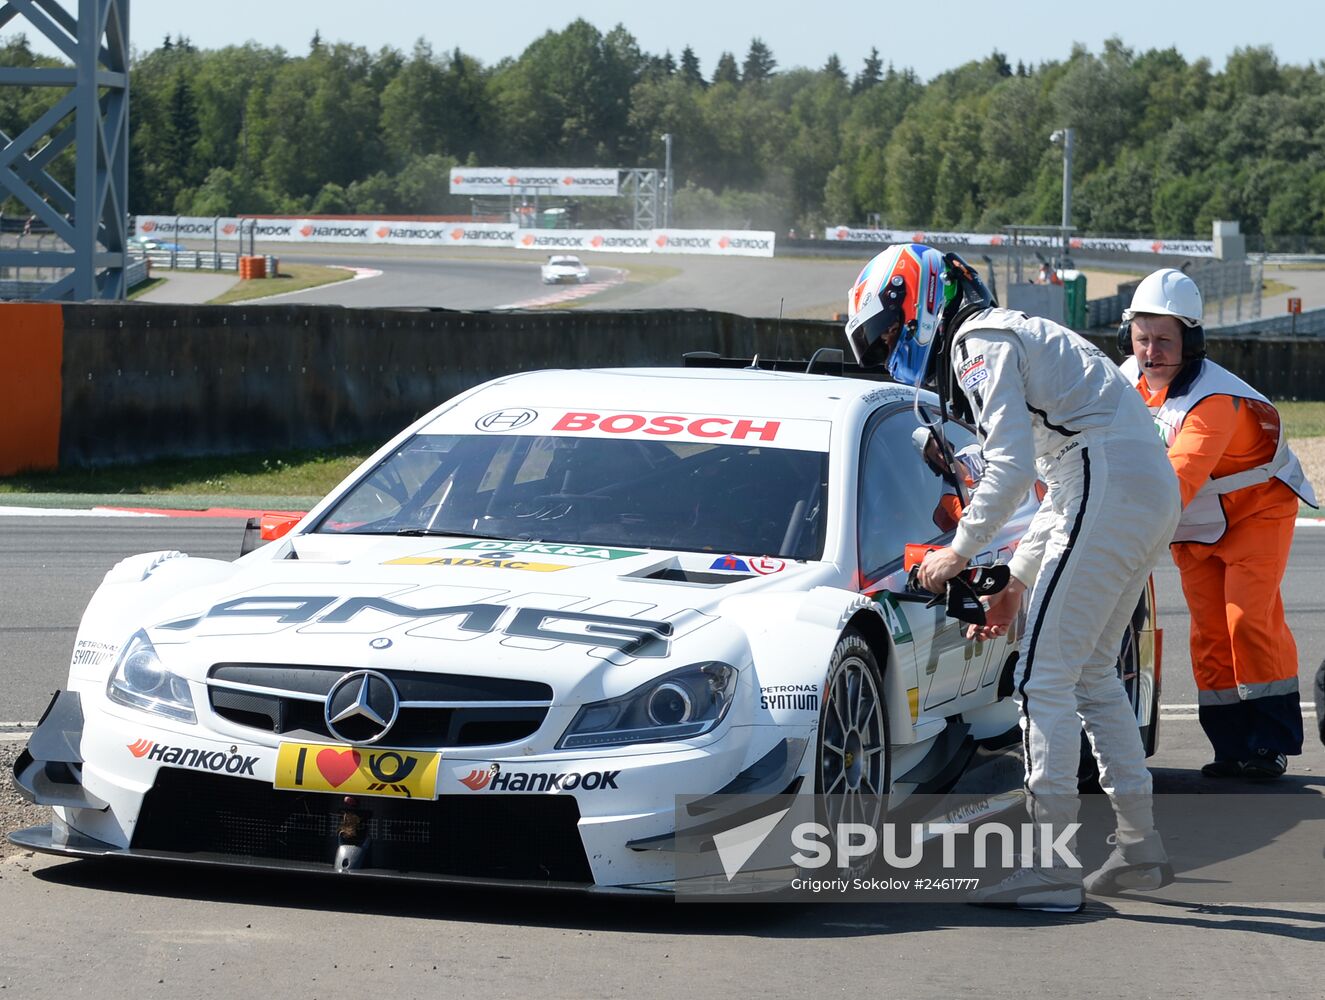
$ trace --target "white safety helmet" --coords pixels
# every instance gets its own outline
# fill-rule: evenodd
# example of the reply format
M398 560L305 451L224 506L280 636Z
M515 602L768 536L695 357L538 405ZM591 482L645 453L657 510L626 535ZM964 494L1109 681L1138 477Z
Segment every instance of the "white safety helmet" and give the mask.
M1123 321L1128 322L1137 314L1166 315L1177 317L1189 328L1201 327L1203 313L1203 302L1199 288L1192 279L1181 271L1173 268L1164 268L1150 274L1142 280L1135 290L1130 306L1123 314Z
M932 433L928 427L921 426L914 429L912 436L912 443L918 453L924 458L926 449L931 439Z

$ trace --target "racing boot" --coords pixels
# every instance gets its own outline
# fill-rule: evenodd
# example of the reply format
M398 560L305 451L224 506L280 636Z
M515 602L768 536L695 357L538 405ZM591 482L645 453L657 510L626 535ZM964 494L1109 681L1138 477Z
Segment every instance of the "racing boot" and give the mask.
M1085 891L1093 895L1117 895L1130 890L1156 890L1174 882L1174 873L1158 832L1153 831L1142 840L1130 843L1120 843L1111 837L1115 845L1111 853L1102 866L1084 878Z
M1001 882L975 890L969 894L967 901L973 905L1053 912L1072 913L1080 911L1085 903L1079 869L1031 867L1027 866L1018 869Z

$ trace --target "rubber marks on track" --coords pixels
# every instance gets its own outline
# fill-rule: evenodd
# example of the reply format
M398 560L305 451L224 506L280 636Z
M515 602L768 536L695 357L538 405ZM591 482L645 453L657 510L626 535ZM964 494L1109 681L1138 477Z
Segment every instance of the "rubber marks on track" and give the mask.
M555 290L537 297L493 307L500 310L538 308L556 306L594 295L620 284L625 280L625 271L611 270L611 277L604 281L559 287Z

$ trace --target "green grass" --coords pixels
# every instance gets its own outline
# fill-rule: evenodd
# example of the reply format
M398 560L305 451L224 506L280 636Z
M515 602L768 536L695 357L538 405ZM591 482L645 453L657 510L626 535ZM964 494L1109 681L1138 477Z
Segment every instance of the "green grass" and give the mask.
M1325 402L1299 401L1276 401L1275 405L1280 412L1286 437L1290 439L1325 436Z
M305 450L267 454L161 460L139 465L50 472L32 472L0 478L0 494L12 501L21 496L60 494L94 494L102 504L109 497L122 497L126 506L135 506L128 498L147 496L176 498L182 506L206 506L212 504L184 503L202 498L227 506L229 498L288 498L301 501L295 506L307 506L306 500L323 496L363 461L375 446L360 444L317 451Z
M128 299L133 300L137 299L149 291L163 283L165 279L161 277L151 277L135 286L128 295Z
M354 273L347 269L317 265L281 263L279 274L273 278L254 279L241 281L219 296L210 300L208 304L227 304L253 300L319 286L350 279Z

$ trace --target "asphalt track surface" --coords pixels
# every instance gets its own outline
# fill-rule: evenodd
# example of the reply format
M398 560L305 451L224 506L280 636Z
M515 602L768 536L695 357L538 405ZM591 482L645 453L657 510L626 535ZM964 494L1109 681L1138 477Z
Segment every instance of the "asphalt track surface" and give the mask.
M0 959L0 983L18 997L258 996L280 998L484 996L817 997L826 995L1164 997L1318 996L1325 971L1325 861L1292 874L1320 890L1316 902L1191 904L1164 893L1090 902L1083 914L1055 916L932 904L740 905L717 906L355 883L307 878L21 857L0 864L0 896L12 917ZM107 568L125 554L166 547L224 559L237 553L241 521L11 517L0 523L0 720L32 719L62 684L81 608ZM1172 566L1157 571L1165 639L1164 721L1160 751L1151 761L1157 792L1211 790L1196 772L1209 755L1198 727L1182 707L1196 702L1185 651L1184 609ZM1318 582L1325 569L1325 528L1299 528L1283 590L1300 651L1304 697L1325 644L1325 601ZM1313 737L1275 790L1325 803L1325 751ZM1263 788L1247 786L1247 809L1257 808Z
M605 287L576 303L577 307L603 309L703 308L759 317L785 316L828 319L845 307L845 296L865 259L789 258L723 258L677 255L673 256L586 254L580 258L590 267L590 281ZM381 272L377 276L282 295L273 301L365 307L434 307L475 310L538 304L557 289L542 285L538 274L546 255L514 250L433 250L411 247L331 248L311 253L276 253L285 262L370 268Z
M870 255L864 251L857 257L720 258L698 255L618 255L587 253L580 256L589 267L593 290L573 300L574 309L654 309L701 308L750 316L830 319L845 308L846 292ZM272 302L301 302L359 307L423 307L471 310L549 305L550 288L540 285L539 269L546 255L512 249L326 246L315 249L272 244L264 249L289 262L355 267L379 272L371 277L281 295ZM1289 295L1301 298L1305 309L1325 307L1325 269L1271 266L1264 277L1290 285L1292 290L1264 298L1261 315L1274 318L1284 314ZM1144 262L1130 266L1139 276L1147 271ZM1127 270L1115 264L1099 264L1104 271ZM1101 295L1112 289L1092 289L1091 295Z

